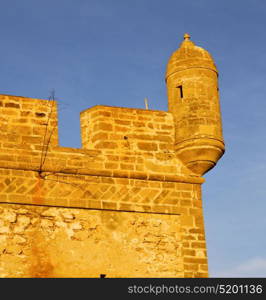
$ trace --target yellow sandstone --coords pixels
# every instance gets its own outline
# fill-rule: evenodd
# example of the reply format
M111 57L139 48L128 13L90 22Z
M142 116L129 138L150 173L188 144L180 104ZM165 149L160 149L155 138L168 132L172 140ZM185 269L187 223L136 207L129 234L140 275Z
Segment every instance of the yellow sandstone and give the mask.
M213 60L207 51L195 45L186 34L180 48L172 54L167 66L166 81L168 94L169 112L144 109L115 107L97 105L80 113L82 145L81 149L62 147L58 144L57 101L34 99L0 94L0 277L99 277L103 274L107 277L208 277L208 269L201 194L202 175L213 168L224 152L220 109L219 105L218 74Z

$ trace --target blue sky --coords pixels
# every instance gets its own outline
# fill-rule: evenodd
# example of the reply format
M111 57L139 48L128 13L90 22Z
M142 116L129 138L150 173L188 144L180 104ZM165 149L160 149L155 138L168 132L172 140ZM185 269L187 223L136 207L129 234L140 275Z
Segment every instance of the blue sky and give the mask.
M223 276L227 277L244 276L266 277L266 241L265 237L266 221L266 187L265 180L266 166L265 159L266 137L266 2L262 0L125 0L12 0L6 1L0 0L0 38L0 93L47 99L54 88L59 103L60 141L63 146L80 147L79 112L96 104L144 108L144 98L148 97L150 109L168 110L164 75L167 61L171 53L178 48L185 32L189 33L196 44L208 50L214 58L220 74L219 78L220 94L226 153L215 168L207 174L203 189L204 210L209 262L210 276Z

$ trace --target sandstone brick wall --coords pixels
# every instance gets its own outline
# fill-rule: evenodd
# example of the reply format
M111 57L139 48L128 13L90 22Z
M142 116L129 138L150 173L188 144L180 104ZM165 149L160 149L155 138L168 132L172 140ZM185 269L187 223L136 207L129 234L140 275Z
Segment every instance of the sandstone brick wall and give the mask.
M3 95L0 98L1 117L0 161L0 277L76 277L99 277L100 273L111 277L207 277L207 261L200 188L203 179L187 169L174 153L174 127L172 114L165 112L98 106L85 111L81 114L82 150L58 146L56 102Z
M0 114L1 130L0 141L2 149L21 149L42 150L43 143L47 144L49 138L49 144L54 146L58 144L57 110L57 106L55 101L42 100L23 97L4 95L0 95ZM46 141L44 141L45 133L47 130Z
M82 112L81 115L82 142L84 148L108 150L109 149L116 149L119 151L136 151L147 152L151 154L154 153L173 151L174 137L173 115L170 113L162 111L156 111L140 109L135 109L116 107L100 106L96 106Z

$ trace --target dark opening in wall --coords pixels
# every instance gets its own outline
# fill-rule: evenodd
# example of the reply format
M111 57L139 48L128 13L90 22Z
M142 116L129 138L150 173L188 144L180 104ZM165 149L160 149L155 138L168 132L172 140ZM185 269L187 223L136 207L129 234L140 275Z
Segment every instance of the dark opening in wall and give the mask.
M106 274L100 274L100 278L105 278L106 276Z
M180 90L179 91L180 98L183 98L183 90L182 85L176 87Z
M44 113L37 112L35 113L36 117L44 117L47 115Z

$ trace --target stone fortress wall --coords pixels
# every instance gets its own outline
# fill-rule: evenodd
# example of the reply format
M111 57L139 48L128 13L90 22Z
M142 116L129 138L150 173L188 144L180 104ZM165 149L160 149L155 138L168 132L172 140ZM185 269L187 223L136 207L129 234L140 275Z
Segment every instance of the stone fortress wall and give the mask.
M209 57L199 57L198 47L186 37L178 51L183 51L183 65L196 70L193 78L190 69L187 75L180 67L180 57L175 52L169 62L166 80L168 90L169 112L105 106L93 106L80 114L82 149L62 147L58 144L57 111L56 101L35 99L0 94L0 277L126 277L208 277L208 271L201 194L202 175L214 166L224 151L222 138L216 73L208 66L200 72L198 67L191 60L204 63ZM193 79L198 89L192 87Z

